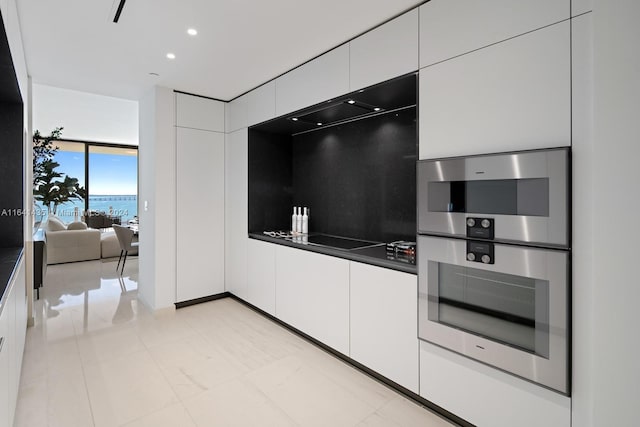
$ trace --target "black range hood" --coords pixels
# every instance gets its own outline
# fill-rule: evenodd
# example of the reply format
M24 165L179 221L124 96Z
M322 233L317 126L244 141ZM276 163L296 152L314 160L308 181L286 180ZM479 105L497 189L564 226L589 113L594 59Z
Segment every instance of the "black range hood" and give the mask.
M417 73L407 75L335 98L252 127L254 129L271 133L295 135L301 133L322 129L327 127L392 111L415 106L417 98Z

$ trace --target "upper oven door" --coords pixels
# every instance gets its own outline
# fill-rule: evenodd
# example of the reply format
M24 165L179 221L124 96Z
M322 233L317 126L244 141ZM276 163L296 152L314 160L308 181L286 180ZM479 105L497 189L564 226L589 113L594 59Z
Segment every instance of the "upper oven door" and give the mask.
M524 242L540 245L565 248L569 246L568 208L569 202L569 148L556 149L422 161L418 161L418 233L423 234L452 235L462 237L467 237L467 218L493 219L493 240Z

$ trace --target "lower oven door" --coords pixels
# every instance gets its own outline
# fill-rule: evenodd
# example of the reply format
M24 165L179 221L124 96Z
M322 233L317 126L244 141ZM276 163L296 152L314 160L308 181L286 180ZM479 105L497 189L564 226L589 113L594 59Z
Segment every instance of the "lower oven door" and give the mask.
M425 340L568 395L569 391L568 347L569 291L569 258L566 251L489 243L493 246L493 264L467 261L467 240L419 236L418 241L419 317L419 337Z

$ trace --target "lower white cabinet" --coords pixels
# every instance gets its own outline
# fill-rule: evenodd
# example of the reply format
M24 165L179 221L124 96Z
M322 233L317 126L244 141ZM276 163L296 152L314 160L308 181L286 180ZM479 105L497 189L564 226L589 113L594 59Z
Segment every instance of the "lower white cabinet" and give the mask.
M349 355L349 261L329 256L283 246L276 246L276 317L345 355Z
M19 263L15 273L5 292L7 292L5 304L0 315L0 338L2 342L0 349L0 427L9 427L13 425L18 393L26 333L26 322L27 318L26 305L25 270L23 258Z
M560 394L478 362L426 342L420 342L420 395L428 400L457 415L471 423L480 427L537 427L542 426L571 427L571 399Z
M176 206L177 254L176 292L177 302L181 302L217 294L224 292L224 232L225 226L224 189L224 168L225 164L224 133L177 127L176 140L176 163L177 183Z
M351 262L350 277L350 357L408 389L418 394L419 376L419 342L417 336L417 279L416 275L355 262Z
M248 260L250 260L249 266L247 274L248 275L246 297L247 301L264 311L275 316L276 294L276 254L275 245L262 241L250 239L248 242Z

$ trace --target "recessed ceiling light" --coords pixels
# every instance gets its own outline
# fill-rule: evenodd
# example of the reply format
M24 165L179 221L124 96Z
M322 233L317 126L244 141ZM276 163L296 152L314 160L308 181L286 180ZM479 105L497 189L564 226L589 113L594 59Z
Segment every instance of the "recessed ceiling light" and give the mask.
M198 34L198 31L197 30L193 28L189 28L187 31L188 34L192 36L194 36Z
M167 58L172 60L176 58L175 54L173 53L167 53L166 56Z
M350 104L355 104L356 102L357 101L351 100L346 101Z
M318 126L322 126L322 123L320 122L317 123Z
M376 107L375 106L374 111L378 112L376 111L381 111L381 108L380 107Z
M290 120L294 121L298 121L298 118L296 117L294 117Z

